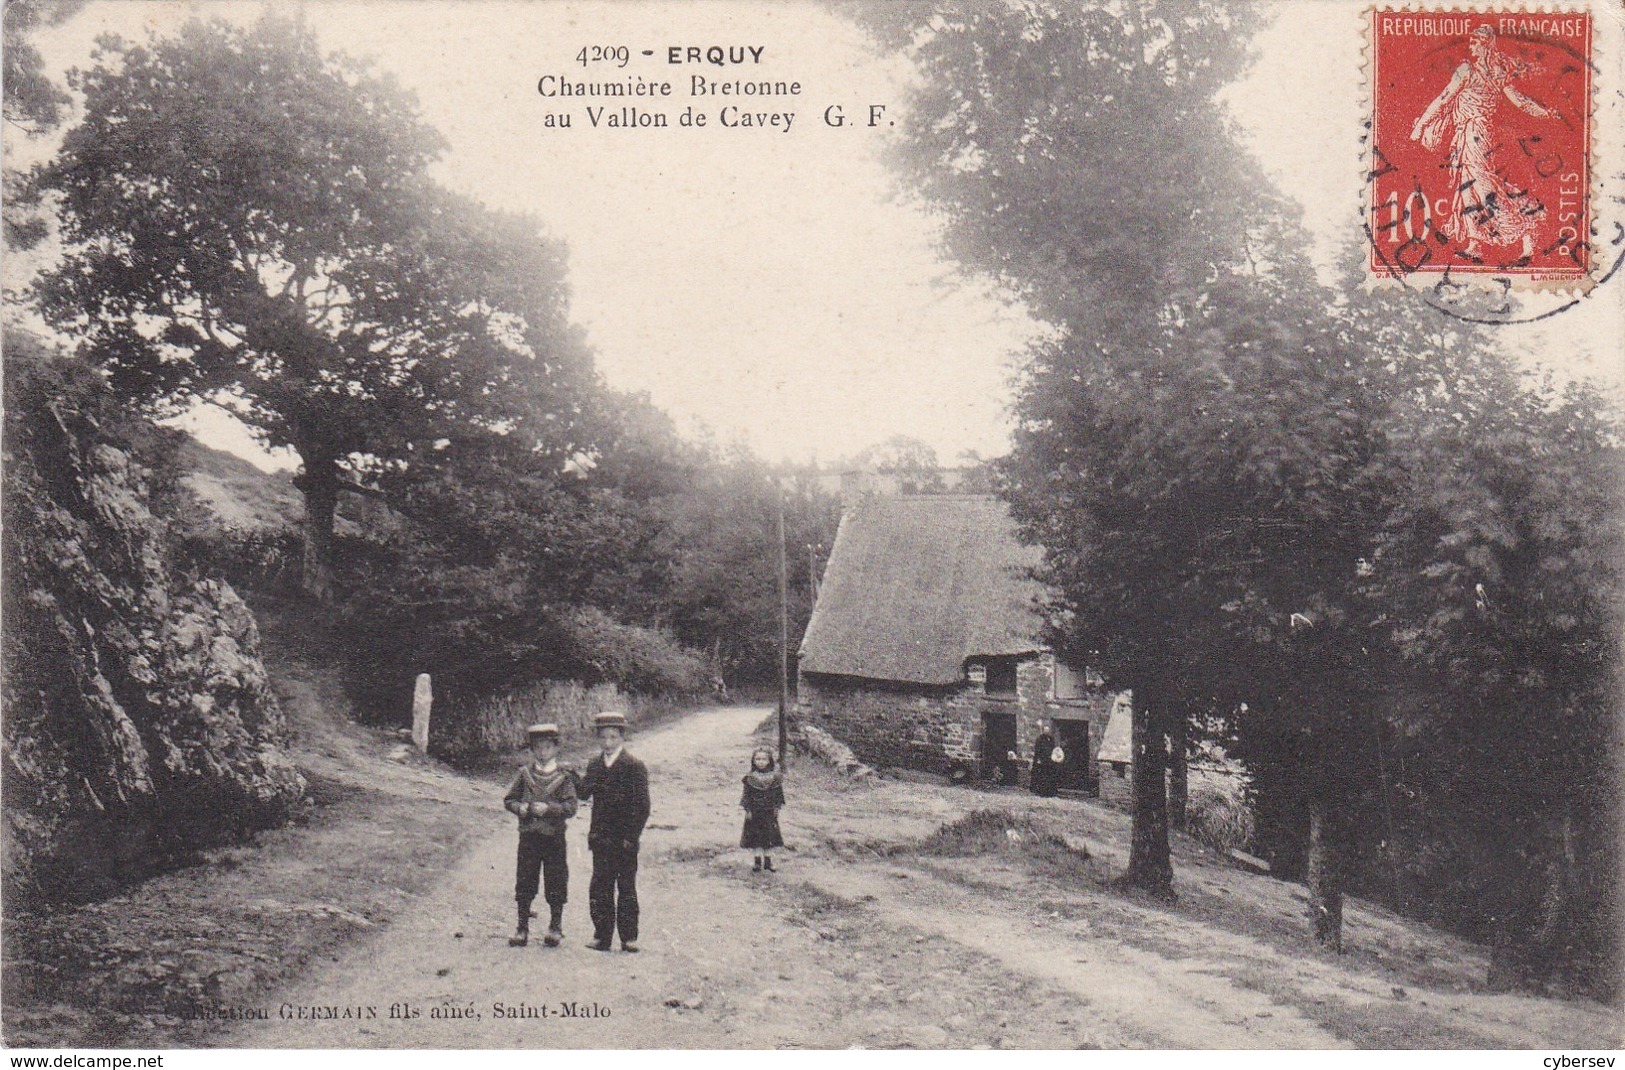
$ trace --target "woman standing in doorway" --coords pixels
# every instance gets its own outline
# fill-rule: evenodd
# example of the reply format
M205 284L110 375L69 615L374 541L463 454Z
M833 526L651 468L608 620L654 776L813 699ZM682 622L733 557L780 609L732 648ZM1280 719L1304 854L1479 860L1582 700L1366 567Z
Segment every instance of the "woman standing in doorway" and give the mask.
M1058 748L1048 725L1040 725L1040 732L1035 744L1030 780L1031 791L1036 795L1044 797L1055 797L1058 793L1060 774L1060 766L1054 757Z

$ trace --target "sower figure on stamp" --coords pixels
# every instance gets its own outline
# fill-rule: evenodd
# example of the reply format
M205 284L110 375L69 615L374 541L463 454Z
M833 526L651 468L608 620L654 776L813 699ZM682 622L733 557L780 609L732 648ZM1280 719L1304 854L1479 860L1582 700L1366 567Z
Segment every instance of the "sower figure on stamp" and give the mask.
M550 922L543 944L554 948L562 942L562 913L567 900L568 874L564 823L577 812L576 771L557 761L559 730L555 724L534 724L526 730L532 759L519 770L504 796L504 806L520 819L515 888L518 922L509 946L523 947L528 944L531 906L540 885L545 886L545 899L550 909Z
M1446 128L1454 128L1445 165L1452 174L1453 191L1446 235L1467 245L1460 255L1472 260L1482 259L1484 244L1501 245L1520 243L1524 261L1534 256L1534 235L1547 216L1546 208L1529 189L1511 182L1505 173L1507 163L1514 158L1496 118L1502 98L1533 117L1549 117L1555 113L1524 95L1512 83L1522 72L1521 65L1498 52L1495 30L1486 24L1475 29L1469 41L1470 58L1457 68L1449 82L1412 126L1411 138L1433 151L1441 146Z
M650 813L650 799L646 766L624 749L625 714L609 711L596 715L593 722L603 752L592 759L579 786L579 798L593 800L588 842L594 863L589 888L589 908L595 932L590 948L608 952L618 931L624 952L637 952L639 909L636 888L639 840Z

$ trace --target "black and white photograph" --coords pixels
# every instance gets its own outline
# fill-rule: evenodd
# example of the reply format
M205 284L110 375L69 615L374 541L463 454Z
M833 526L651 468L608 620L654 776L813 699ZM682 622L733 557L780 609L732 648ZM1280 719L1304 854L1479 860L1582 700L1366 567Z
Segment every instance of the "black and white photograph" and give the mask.
M162 1067L163 1053L340 1052L377 1067L390 1052L924 1050L1522 1052L1520 1067L1610 1067L1625 1033L1625 5L1593 0L3 0L3 440L0 545L0 1045L62 1060L12 1065Z

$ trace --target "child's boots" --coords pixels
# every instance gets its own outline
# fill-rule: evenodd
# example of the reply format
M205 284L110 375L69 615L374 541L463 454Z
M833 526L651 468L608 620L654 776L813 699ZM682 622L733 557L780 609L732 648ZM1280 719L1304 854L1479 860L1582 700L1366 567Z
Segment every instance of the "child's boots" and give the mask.
M766 872L776 872L773 863L772 859L769 857L763 859L761 868Z
M562 925L562 907L552 907L550 913L550 920L549 927L543 939L543 945L549 948L559 947L563 940Z
M518 920L515 934L507 941L510 947L524 947L528 945L529 935L529 922L531 914L528 904L520 904L518 908Z
M754 859L753 866L753 872L761 872L763 869L763 860L759 855Z

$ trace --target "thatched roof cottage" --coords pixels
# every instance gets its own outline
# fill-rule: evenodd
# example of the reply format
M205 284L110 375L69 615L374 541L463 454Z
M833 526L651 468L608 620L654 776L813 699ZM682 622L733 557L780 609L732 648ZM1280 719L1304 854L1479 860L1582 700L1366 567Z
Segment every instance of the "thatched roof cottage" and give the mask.
M820 593L799 654L799 714L839 737L870 763L1010 782L1029 766L1041 724L1048 722L1067 757L1062 787L1089 790L1095 782L1095 759L1113 698L1089 681L1088 674L1058 662L1043 642L1038 604L1044 590L1029 574L1040 552L1021 543L1004 504L992 496L971 495L865 496L849 502L828 562Z

